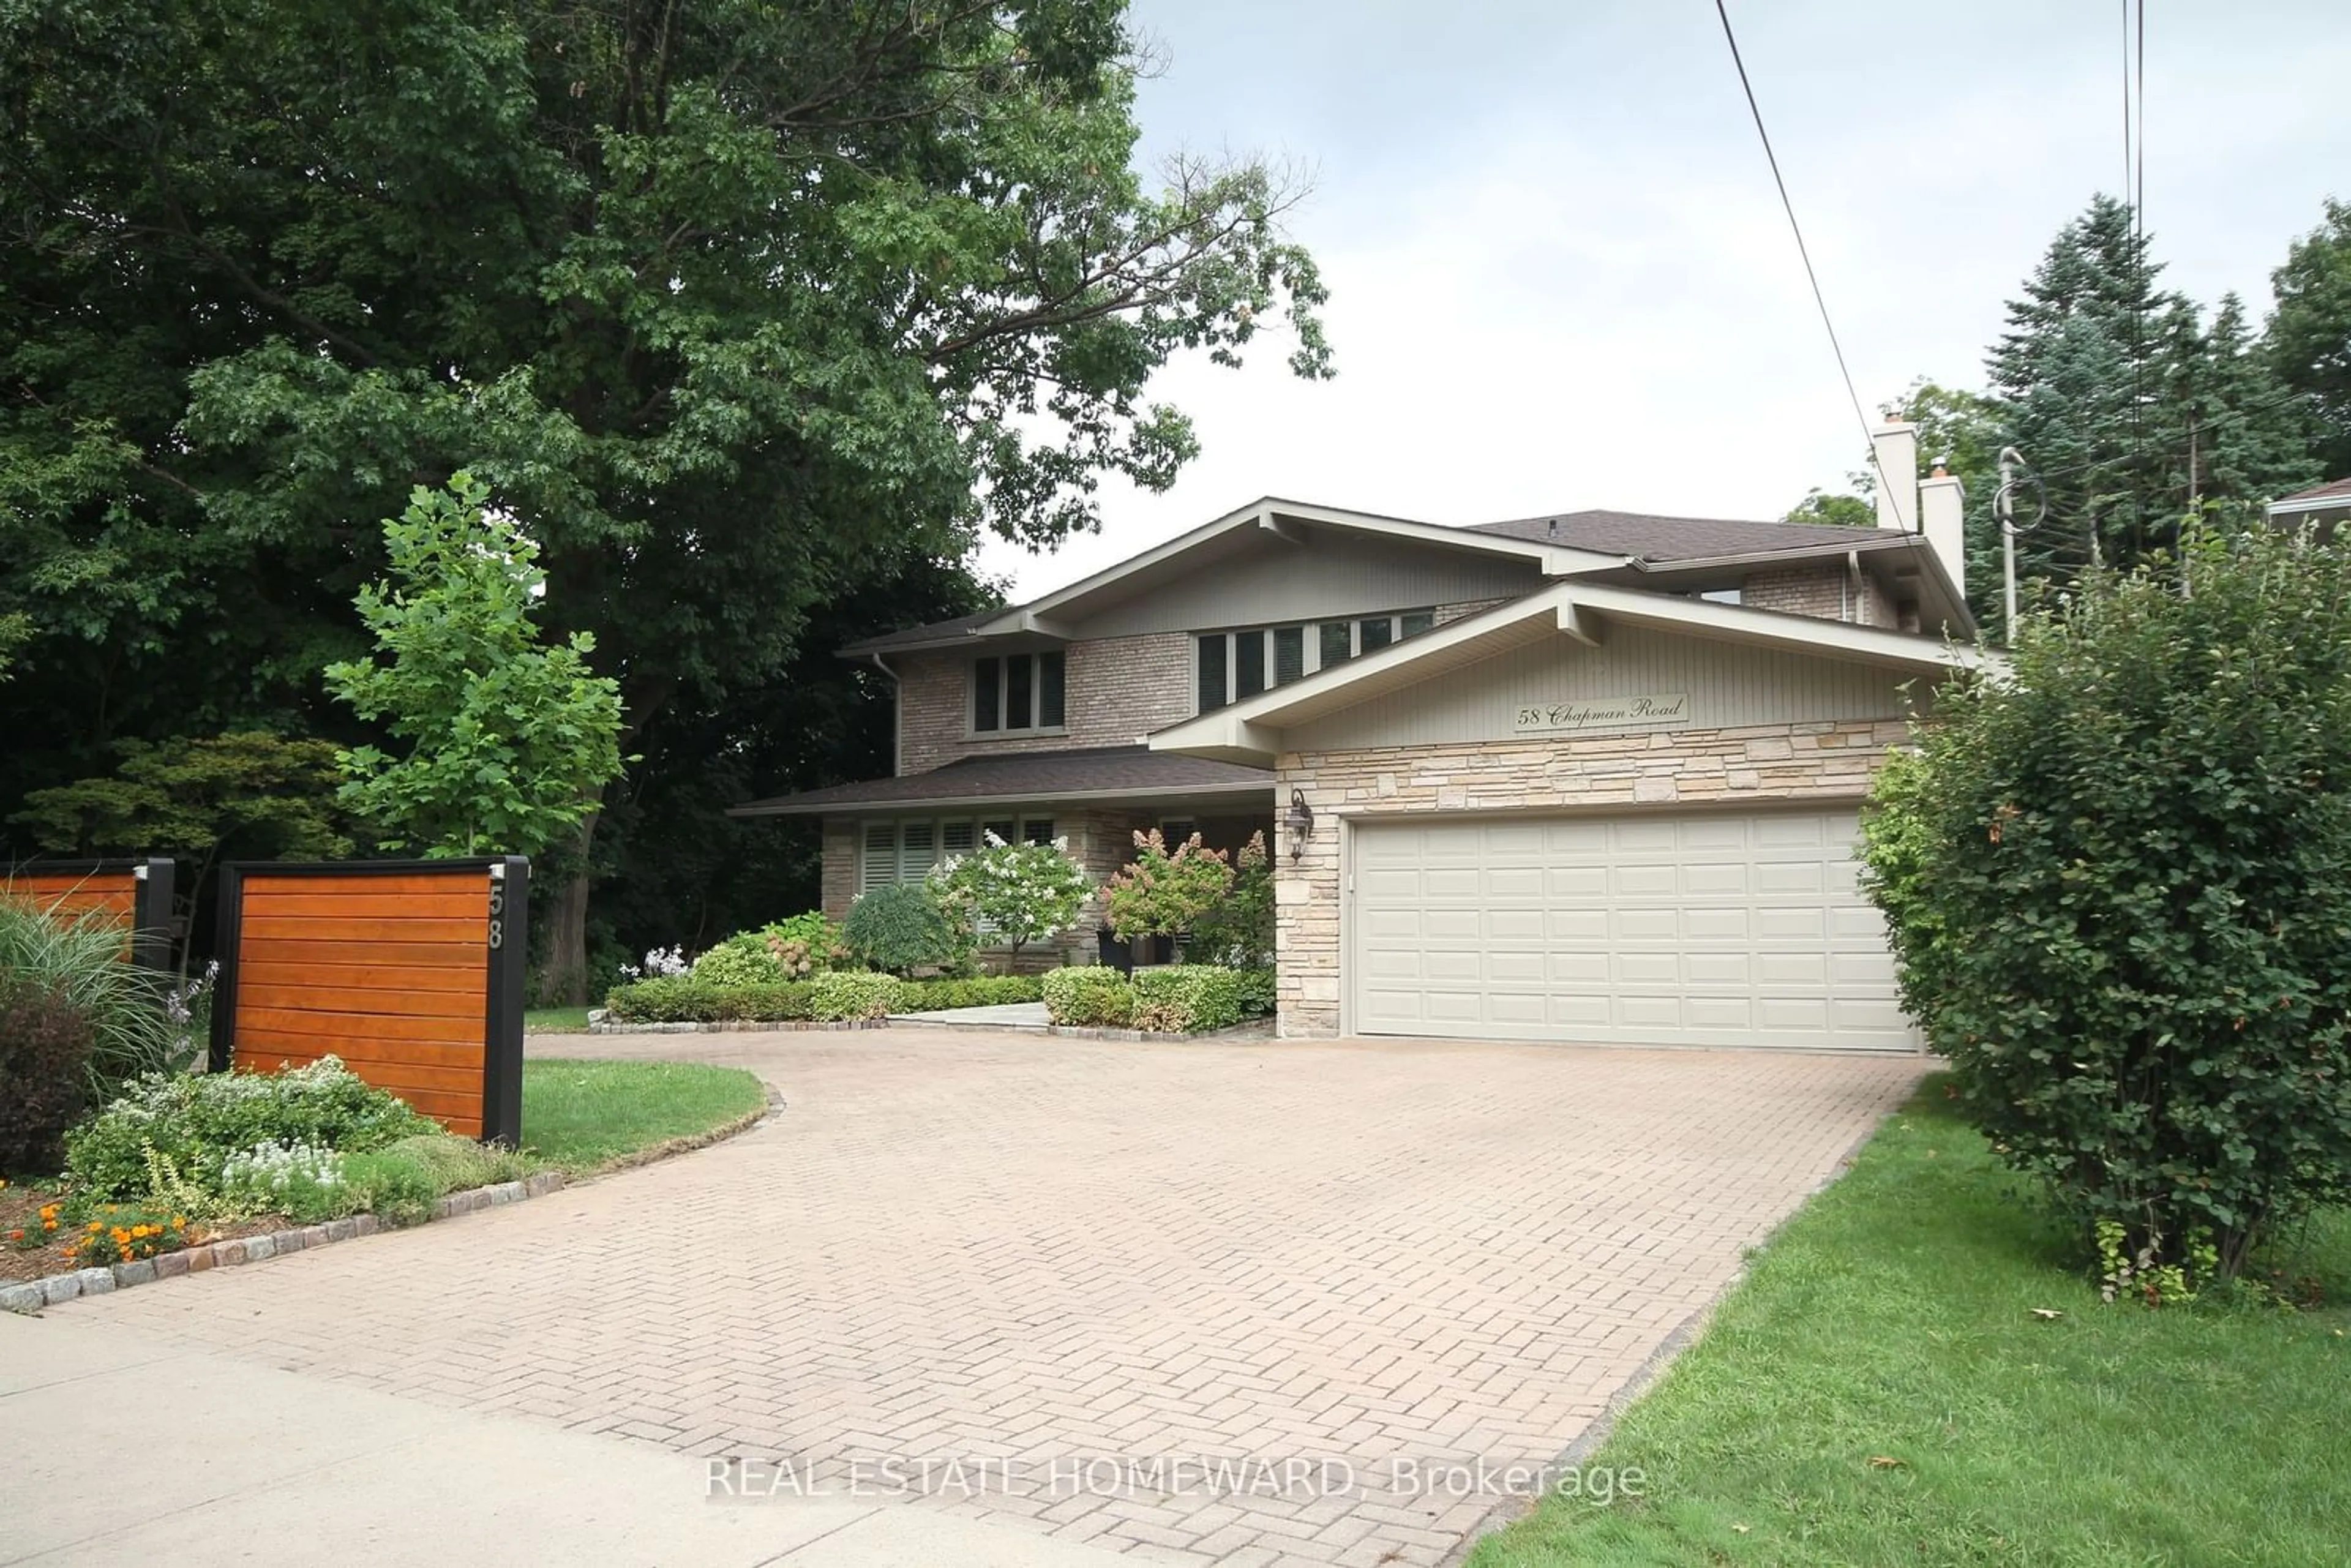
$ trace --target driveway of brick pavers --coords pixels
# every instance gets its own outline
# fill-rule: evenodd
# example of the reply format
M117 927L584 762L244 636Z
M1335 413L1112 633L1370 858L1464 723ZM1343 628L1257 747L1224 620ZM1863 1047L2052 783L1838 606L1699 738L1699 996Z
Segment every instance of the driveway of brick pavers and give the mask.
M725 1145L507 1209L56 1308L302 1372L719 1457L798 1457L830 1485L892 1486L882 1461L961 1458L979 1495L929 1499L1160 1561L1201 1565L1442 1563L1498 1500L1392 1484L1440 1458L1542 1462L1561 1455L1651 1356L1721 1291L1752 1246L1825 1178L1924 1069L1919 1060L1395 1041L1158 1046L922 1030L533 1039L533 1054L664 1057L735 1062L756 1069L787 1102L774 1122ZM1169 1496L1126 1485L1152 1461L1265 1461ZM1280 1470L1291 1459L1345 1460L1346 1469Z

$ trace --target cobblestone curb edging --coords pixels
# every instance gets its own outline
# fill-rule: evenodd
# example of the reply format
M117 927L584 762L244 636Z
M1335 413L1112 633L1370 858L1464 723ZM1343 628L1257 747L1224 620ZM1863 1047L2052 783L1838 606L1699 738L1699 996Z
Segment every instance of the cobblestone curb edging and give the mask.
M167 1279L257 1261L392 1229L374 1214L360 1214L319 1224L205 1244L133 1261L84 1269L0 1287L0 1310L30 1314L45 1306ZM521 1180L447 1194L434 1202L432 1218L439 1219L519 1201L557 1190L567 1182L562 1172L546 1171Z
M1064 1038L1129 1042L1196 1041L1274 1038L1270 1018L1258 1018L1220 1030L1186 1034L1141 1030L1047 1025L1040 1030L999 1024L960 1023L931 1019L888 1019L870 1020L828 1021L808 1020L616 1023L591 1019L587 1032L597 1035L837 1031L893 1028L1034 1032Z

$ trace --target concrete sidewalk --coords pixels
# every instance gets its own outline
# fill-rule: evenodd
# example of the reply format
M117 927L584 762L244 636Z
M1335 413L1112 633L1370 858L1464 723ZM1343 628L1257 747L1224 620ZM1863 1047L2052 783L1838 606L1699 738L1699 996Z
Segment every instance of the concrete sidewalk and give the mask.
M970 1568L1132 1568L1134 1558L1008 1525L904 1503L818 1500L710 1501L705 1461L632 1442L412 1400L174 1344L106 1318L0 1314L0 1419L10 1475L0 1539L0 1563L172 1563L177 1568L227 1564L334 1563L340 1568L445 1561L516 1561L589 1564L694 1563L700 1567L893 1568L921 1562Z

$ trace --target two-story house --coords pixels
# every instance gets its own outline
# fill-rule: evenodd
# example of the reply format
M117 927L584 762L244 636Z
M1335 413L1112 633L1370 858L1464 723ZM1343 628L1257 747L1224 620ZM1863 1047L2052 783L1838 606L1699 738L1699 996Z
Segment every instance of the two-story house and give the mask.
M1886 486L1876 530L1586 511L1460 528L1265 499L1029 604L868 640L842 650L895 681L897 758L894 776L743 805L736 815L822 818L825 909L838 917L861 890L914 878L986 834L1061 839L1100 880L1126 861L1135 830L1155 826L1230 848L1265 831L1277 865L1280 1024L1284 1036L1400 1034L1647 1044L1913 1050L1879 916L1856 890L1857 808L1876 766L1904 736L1905 688L1980 661L1962 591L1959 483L1939 476L1916 486L1916 430L1896 422L1875 434ZM1092 916L1067 946L1092 949Z

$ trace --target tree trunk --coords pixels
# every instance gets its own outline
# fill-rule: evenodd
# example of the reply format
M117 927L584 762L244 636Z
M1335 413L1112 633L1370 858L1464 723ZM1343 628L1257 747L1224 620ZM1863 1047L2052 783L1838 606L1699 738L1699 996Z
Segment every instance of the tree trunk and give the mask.
M534 990L538 1005L573 1007L590 1005L590 977L586 950L590 886L590 851L600 813L590 812L580 823L574 854L564 859L569 870L558 887L549 911L550 924Z

